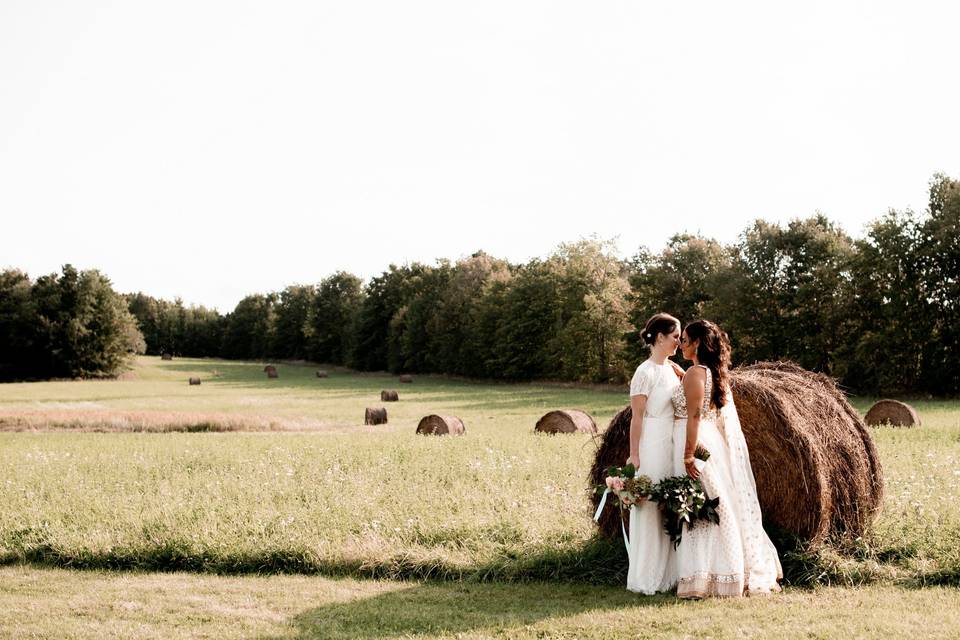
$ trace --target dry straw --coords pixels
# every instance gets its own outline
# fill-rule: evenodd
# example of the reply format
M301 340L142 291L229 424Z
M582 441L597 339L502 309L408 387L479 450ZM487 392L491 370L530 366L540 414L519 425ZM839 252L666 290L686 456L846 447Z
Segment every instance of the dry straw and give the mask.
M865 417L866 424L873 426L885 425L910 427L921 426L921 421L919 415L911 405L895 400L883 399L874 404L867 413Z
M281 431L346 432L349 425L336 425L305 417L288 417L219 413L148 411L83 410L69 409L47 410L8 410L0 412L0 431L144 432L249 431Z
M465 426L462 420L458 417L450 416L428 415L421 419L417 427L416 433L427 435L463 435L465 432Z
M399 400L398 392L395 390L381 390L381 401L386 402L394 402Z
M402 383L412 383L413 381L413 377L408 374L404 374L399 376L399 382Z
M597 428L594 420L590 415L583 411L575 409L567 410L553 410L542 416L535 426L535 432L554 434L561 433L582 433L597 434Z
M815 545L831 537L852 538L861 535L869 525L882 499L883 487L882 472L876 449L869 430L832 379L803 369L791 363L759 363L732 371L732 388L750 455L765 521L784 529ZM629 430L631 413L629 406L616 415L602 438L590 476L591 484L602 484L607 466L623 464L629 454ZM619 536L618 510L607 509L600 520L600 528L611 537Z
M388 422L386 409L382 407L368 407L365 411L365 425L374 425L385 424Z

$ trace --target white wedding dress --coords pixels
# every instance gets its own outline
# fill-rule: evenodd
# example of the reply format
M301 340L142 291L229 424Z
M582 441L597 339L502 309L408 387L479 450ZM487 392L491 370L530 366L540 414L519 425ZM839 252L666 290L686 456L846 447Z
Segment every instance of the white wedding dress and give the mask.
M707 367L706 372L705 397L697 439L711 454L701 470L700 480L709 498L719 497L720 525L702 522L685 529L676 554L678 580L677 595L682 598L735 597L768 593L780 590L778 581L783 575L775 547L762 527L762 518L749 456L736 409L731 393L727 389L725 406L719 411L711 406L712 374ZM685 396L681 387L672 394L676 418L674 436L674 475L686 475L683 458L686 439L687 408Z
M681 385L670 364L659 365L648 359L638 367L631 382L630 396L643 395L647 397L639 446L638 474L647 476L655 483L673 474L673 391ZM674 551L668 535L664 531L663 522L657 504L647 501L630 509L629 530L629 565L627 579L627 590L649 595L662 591L670 591L676 584L677 578Z

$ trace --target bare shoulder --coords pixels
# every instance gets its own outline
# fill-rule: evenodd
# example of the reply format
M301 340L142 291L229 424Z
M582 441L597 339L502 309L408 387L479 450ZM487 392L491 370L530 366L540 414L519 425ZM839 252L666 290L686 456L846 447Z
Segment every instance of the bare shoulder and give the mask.
M705 369L698 367L691 367L686 372L683 378L683 384L685 389L691 389L704 384L706 379L706 374Z

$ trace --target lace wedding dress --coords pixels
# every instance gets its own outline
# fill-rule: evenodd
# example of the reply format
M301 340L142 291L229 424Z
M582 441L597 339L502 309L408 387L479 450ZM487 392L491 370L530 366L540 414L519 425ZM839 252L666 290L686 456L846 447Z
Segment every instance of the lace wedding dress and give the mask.
M778 591L782 571L775 547L762 527L761 514L748 452L732 396L728 389L724 407L718 411L710 402L713 381L711 371L706 368L705 397L697 439L712 454L701 470L700 480L709 498L719 497L718 511L721 524L699 523L685 530L676 554L678 580L677 595L682 598L737 597L746 594L754 595ZM672 399L676 418L674 430L674 475L686 475L683 459L686 437L687 407L683 387L674 390Z
M670 364L659 365L648 359L639 366L631 382L630 396L643 395L647 397L639 446L638 473L647 476L655 483L673 474L673 417L672 394L680 383ZM672 545L664 529L660 512L656 504L646 501L638 506L631 507L629 523L629 566L627 580L627 590L649 595L662 591L670 591L676 584L676 565Z

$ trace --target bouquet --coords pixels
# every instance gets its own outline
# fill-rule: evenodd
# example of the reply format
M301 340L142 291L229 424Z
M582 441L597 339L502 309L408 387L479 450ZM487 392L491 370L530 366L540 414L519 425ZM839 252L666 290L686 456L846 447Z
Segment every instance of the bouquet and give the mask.
M654 488L649 477L644 475L637 475L635 466L629 463L623 467L610 467L607 471L607 475L604 484L596 485L594 490L597 494L602 492L602 496L593 519L598 522L609 495L613 494L615 502L623 509L628 509L633 506L648 498ZM629 558L631 552L630 549L629 538L621 516L620 521L624 544Z
M675 548L681 543L684 522L691 527L701 520L719 524L719 514L717 510L719 503L719 497L713 498L708 497L701 482L685 475L666 478L657 484L649 497L660 506L664 520L664 528ZM708 449L698 443L694 453L694 464L701 471L711 454Z
M676 549L682 540L683 524L693 526L700 521L708 521L716 524L720 522L718 510L719 497L710 499L707 495L700 481L686 475L666 478L654 486L650 498L660 506L664 520L664 529Z
M698 443L695 449L694 456L695 460L699 460L705 463L709 459L711 455L710 451L703 446L703 445Z
M646 475L637 475L635 467L631 463L621 467L609 467L604 484L595 486L595 493L604 493L593 519L598 520L609 494L613 494L615 502L624 510L648 499L658 504L664 520L664 529L676 549L682 539L683 525L693 526L698 522L704 521L719 524L719 498L709 498L699 480L695 480L687 475L668 477L655 484ZM694 456L698 469L702 469L711 454L706 448L698 443ZM629 552L627 533L624 527L624 539Z
M634 465L628 464L623 467L612 467L608 469L604 485L598 485L595 489L596 493L609 491L613 493L615 501L622 509L626 509L648 498L653 487L652 483L649 477L645 475L637 475Z

